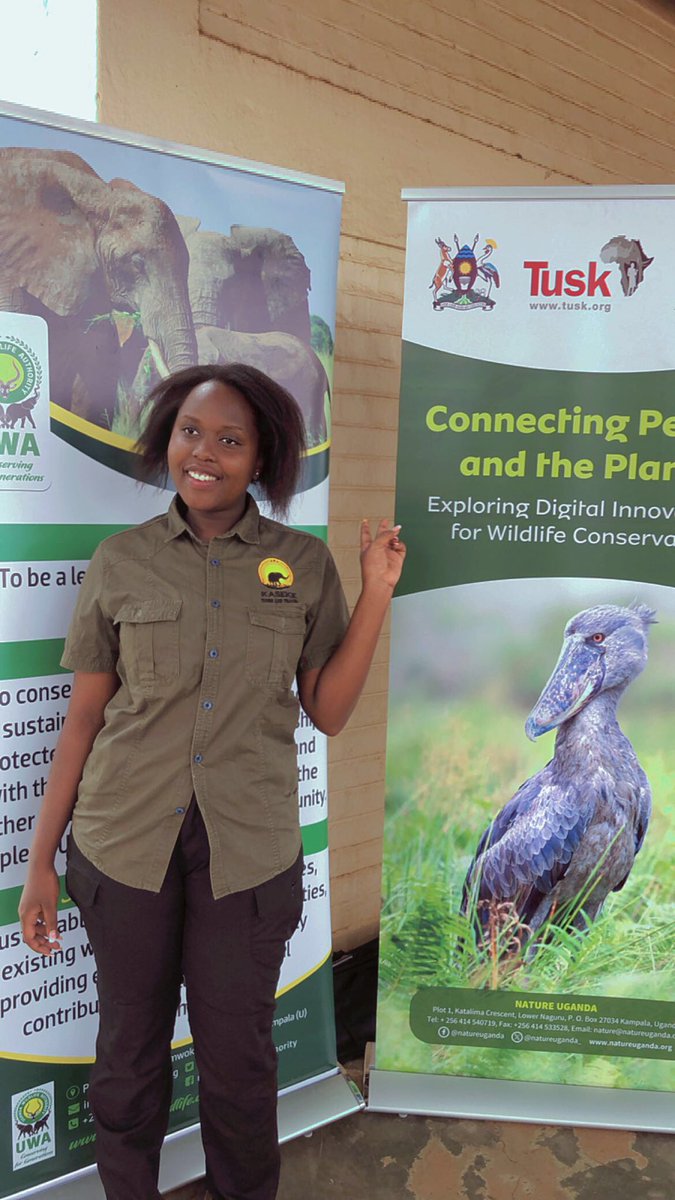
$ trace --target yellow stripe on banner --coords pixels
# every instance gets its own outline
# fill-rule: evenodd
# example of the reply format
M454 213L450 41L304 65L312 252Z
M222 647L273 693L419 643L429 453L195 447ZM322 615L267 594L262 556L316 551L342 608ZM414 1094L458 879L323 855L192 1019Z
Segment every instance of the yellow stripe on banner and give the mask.
M315 447L310 448L304 452L303 457L309 457L328 450L331 445L331 438L328 438L325 442Z
M86 420L50 401L50 410L53 418L90 438L114 447L132 451L136 442L130 438L105 429Z
M0 1050L0 1058L7 1058L12 1062L33 1062L88 1063L94 1062L96 1058L61 1058L55 1055L7 1054L4 1050ZM287 987L276 992L275 1000L279 1000L280 996L285 996L287 991L291 991L322 968L330 957L330 949L323 959L298 979L294 979ZM192 1037L182 1038L177 1042L172 1042L171 1046L172 1050L180 1050L181 1046L186 1046L192 1043Z
M329 950L323 959L317 965L313 967L304 975L295 980L286 987L282 989L275 994L275 999L278 999L313 975L315 973L322 967L331 956L331 951Z
M93 1064L95 1060L95 1056L87 1057L64 1057L41 1055L33 1055L6 1053L0 1051L0 1059L15 1061L62 1064Z
M134 439L118 434L92 423L65 409L54 402L50 402L50 410L53 418L63 424L90 438L114 447L133 452L136 443ZM331 437L326 441L305 451L302 457L310 457L326 451L331 447Z
M95 1056L87 1057L64 1057L44 1055L30 1055L4 1052L0 1051L0 1059L4 1059L13 1061L34 1062L61 1064L93 1064L95 1060ZM171 1049L178 1049L192 1043L192 1037L188 1037L171 1043Z

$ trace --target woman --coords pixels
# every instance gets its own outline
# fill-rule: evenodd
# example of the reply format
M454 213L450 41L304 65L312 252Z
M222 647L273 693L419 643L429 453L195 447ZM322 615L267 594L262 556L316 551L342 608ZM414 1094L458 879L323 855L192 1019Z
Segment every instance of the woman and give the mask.
M200 1080L200 1113L208 1186L214 1200L274 1200L279 1168L276 1122L276 1057L271 1035L276 983L286 942L298 923L303 903L294 733L298 712L293 680L306 715L327 735L340 732L358 700L405 553L398 529L381 522L374 540L365 521L361 533L362 590L350 621L332 558L321 541L261 516L248 488L254 481L278 512L287 511L298 476L303 439L302 418L290 394L254 368L233 364L185 369L162 382L152 394L150 415L139 445L147 477L171 476L177 492L168 513L104 541L95 552L83 584L61 662L75 673L68 714L58 742L32 849L20 911L26 944L43 955L58 949L56 849L72 815L66 886L81 910L97 964L100 1025L89 1096L96 1124L98 1166L108 1200L156 1200L159 1157L171 1095L170 1041L183 977Z

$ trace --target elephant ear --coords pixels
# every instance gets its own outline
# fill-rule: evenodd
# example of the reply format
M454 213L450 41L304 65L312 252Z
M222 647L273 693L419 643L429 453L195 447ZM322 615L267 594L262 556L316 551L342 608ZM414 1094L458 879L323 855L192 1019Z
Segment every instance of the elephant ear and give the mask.
M181 233L186 243L189 238L199 230L201 223L201 219L176 214L176 219Z
M0 272L13 286L22 288L46 307L60 316L75 314L85 305L100 278L93 231L84 212L79 208L69 188L57 178L54 170L50 169L37 177L33 176L34 185L23 191L20 182L14 191L10 178L4 181L4 195L0 204Z

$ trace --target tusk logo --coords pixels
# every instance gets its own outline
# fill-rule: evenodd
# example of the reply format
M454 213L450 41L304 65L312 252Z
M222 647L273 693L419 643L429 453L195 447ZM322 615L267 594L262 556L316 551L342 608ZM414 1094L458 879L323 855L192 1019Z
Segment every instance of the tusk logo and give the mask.
M277 589L290 588L294 581L294 573L288 564L282 560L274 557L270 557L261 561L258 567L258 576L261 583L267 587Z
M603 263L618 265L619 269L622 289L624 296L632 296L643 281L645 272L655 259L646 255L639 239L630 239L623 235L612 237L601 249L600 258Z

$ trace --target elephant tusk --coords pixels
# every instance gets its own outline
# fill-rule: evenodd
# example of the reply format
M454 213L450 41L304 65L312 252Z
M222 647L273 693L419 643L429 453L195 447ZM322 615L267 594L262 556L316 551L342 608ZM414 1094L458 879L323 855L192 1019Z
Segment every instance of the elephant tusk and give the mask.
M167 378L170 372L158 344L148 337L148 345L158 372L161 378Z

